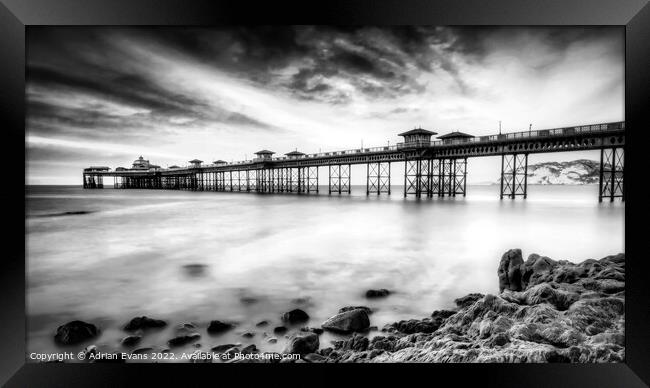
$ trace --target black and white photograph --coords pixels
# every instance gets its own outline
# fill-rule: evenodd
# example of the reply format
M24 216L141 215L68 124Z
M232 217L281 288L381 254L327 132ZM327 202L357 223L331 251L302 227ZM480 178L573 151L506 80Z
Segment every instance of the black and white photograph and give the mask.
M225 25L219 26L28 26L25 30L25 263L26 363L622 363L626 361L625 238L625 141L625 28L620 26L538 26Z

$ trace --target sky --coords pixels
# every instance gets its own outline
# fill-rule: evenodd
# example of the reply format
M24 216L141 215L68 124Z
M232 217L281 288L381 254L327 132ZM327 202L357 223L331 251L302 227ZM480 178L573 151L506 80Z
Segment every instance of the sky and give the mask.
M250 159L257 150L269 149L280 155L295 150L310 153L394 144L402 140L396 134L419 126L443 134L457 130L479 136L498 133L500 120L504 132L558 127L624 120L624 29L616 27L444 27L426 26L364 27L303 26L191 28L179 27L28 27L27 31L26 110L27 184L81 184L81 169L90 166L129 167L139 155L162 167L187 164L190 159L235 161ZM498 179L500 158L469 159L468 182L480 182ZM532 155L529 163L584 158L597 159L596 152ZM353 183L366 181L353 171Z

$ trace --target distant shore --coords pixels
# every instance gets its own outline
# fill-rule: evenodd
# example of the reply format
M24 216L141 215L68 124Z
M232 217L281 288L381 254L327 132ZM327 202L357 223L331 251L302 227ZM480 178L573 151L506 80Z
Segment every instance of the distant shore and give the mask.
M317 327L303 326L309 319L308 311L296 309L281 314L282 325L273 327L267 320L256 324L274 334L263 337L262 341L277 342L280 337L286 338L286 346L281 353L262 353L255 344L228 343L201 350L200 341L205 332L215 334L231 330L236 326L230 322L213 321L205 328L188 323L177 326L175 337L156 348L138 348L138 343L151 330L166 326L168 322L148 317L135 317L123 327L125 334L120 349L100 350L94 345L86 346L83 351L85 362L129 362L133 360L157 361L146 356L155 351L159 357L172 353L175 347L191 344L197 349L190 355L173 361L180 362L539 362L622 362L625 358L624 338L625 270L625 255L621 253L598 260L590 259L578 264L532 254L524 261L521 250L513 248L502 255L497 271L500 291L498 295L470 294L455 300L456 309L433 311L430 317L404 320L386 325L380 330L372 325L372 309L364 306L342 306L337 313ZM91 322L73 321L56 328L55 342L65 345L91 342L101 330ZM336 333L344 338L328 345L318 340L325 330ZM367 290L366 298L390 298L390 289Z

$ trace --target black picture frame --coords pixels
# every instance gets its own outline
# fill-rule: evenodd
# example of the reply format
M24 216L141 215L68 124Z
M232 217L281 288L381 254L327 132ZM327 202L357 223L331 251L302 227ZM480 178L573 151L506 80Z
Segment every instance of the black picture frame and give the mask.
M252 2L248 1L128 0L0 0L0 114L3 132L3 176L4 226L2 235L4 251L0 275L2 323L0 327L0 381L8 386L120 386L144 380L186 385L200 377L212 385L226 382L224 376L235 379L245 386L256 384L307 385L326 382L367 383L373 378L393 383L442 385L449 380L455 385L495 385L501 387L640 387L650 385L650 291L647 261L639 238L647 211L642 187L644 131L650 130L646 110L649 105L650 66L650 7L645 0L515 0L469 1L394 0L381 2L370 0ZM18 160L25 160L25 27L31 25L211 25L216 24L242 24L469 25L625 25L626 37L625 79L626 167L626 361L619 364L455 364L451 365L433 364L332 365L328 364L240 364L180 365L131 364L125 365L43 364L25 363L25 246L20 225L25 223L24 191L18 184L25 179L24 171L16 166Z

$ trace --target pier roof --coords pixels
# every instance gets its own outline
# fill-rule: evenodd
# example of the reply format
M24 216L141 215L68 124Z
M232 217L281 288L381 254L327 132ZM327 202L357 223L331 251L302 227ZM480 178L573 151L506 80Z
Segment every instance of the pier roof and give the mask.
M173 166L167 167L171 169L180 168L180 167L176 165L171 165Z
M285 154L287 156L300 156L305 155L305 154L296 150Z
M254 153L257 155L266 155L275 154L275 152L267 150L262 150Z
M421 134L426 135L435 135L438 133L431 131L430 131L420 128L416 128L411 130L398 134L398 136L405 136Z
M189 163L198 164L196 163L200 163L204 162L202 160L194 159L192 160L190 160Z
M222 160L217 160L212 162L214 163L212 164L223 164L227 163L226 161Z
M475 137L475 136L458 131L455 131L450 133L436 137L439 139L443 139L462 138L471 138Z

